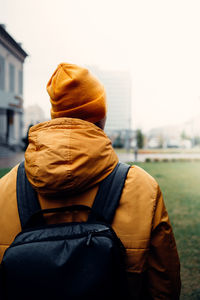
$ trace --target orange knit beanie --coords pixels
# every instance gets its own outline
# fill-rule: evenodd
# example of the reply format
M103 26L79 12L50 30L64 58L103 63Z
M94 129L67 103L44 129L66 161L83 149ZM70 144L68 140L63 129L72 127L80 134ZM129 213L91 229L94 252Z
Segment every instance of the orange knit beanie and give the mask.
M94 123L104 118L106 114L106 100L105 91L103 86L88 70L73 64L60 63L50 79L47 85L47 91L50 97L51 105L51 117L52 119L60 117L64 117L77 118L85 120Z

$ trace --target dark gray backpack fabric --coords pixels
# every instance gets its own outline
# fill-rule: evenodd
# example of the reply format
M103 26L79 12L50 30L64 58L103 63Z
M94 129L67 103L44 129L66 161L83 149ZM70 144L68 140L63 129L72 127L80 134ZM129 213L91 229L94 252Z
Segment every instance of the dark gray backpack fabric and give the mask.
M17 185L17 197L19 214L22 227L22 231L16 236L13 242L6 251L3 258L0 271L2 290L3 294L1 299L18 299L22 300L49 299L67 300L78 299L129 299L128 285L126 276L125 263L126 252L124 247L120 240L115 233L111 226L115 211L118 205L129 168L126 164L119 163L110 175L101 182L99 189L92 208L82 205L71 206L52 209L41 210L36 194L27 179L24 168L23 162L18 168ZM89 211L88 222L77 222L48 225L45 221L44 214L64 212L75 210L85 210Z

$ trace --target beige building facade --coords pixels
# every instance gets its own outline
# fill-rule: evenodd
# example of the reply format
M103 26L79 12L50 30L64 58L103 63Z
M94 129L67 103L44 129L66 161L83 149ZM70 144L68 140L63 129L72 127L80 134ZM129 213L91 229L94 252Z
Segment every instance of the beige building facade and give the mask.
M22 49L21 45L16 42L10 35L6 30L4 25L0 25L0 144L5 144L11 146L21 146L23 127L23 67L24 61L28 54Z

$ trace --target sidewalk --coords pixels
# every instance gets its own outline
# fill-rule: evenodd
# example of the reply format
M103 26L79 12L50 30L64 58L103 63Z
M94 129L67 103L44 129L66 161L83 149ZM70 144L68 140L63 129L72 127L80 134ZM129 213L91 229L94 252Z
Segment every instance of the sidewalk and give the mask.
M162 160L168 161L172 161L179 160L184 161L188 160L190 161L195 160L199 160L200 162L200 153L147 153L149 154L138 153L137 158L137 162L145 162L146 160L155 161L164 161ZM121 162L133 162L135 161L135 157L134 153L117 153L118 157Z
M10 149L5 146L0 145L0 168L11 168L17 164L24 160L24 151L16 152Z

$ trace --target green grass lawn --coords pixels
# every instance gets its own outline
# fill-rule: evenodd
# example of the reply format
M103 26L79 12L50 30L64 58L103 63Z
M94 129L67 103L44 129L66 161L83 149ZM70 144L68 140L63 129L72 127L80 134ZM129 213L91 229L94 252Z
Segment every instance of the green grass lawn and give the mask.
M166 206L169 214L176 240L181 263L181 269L182 287L181 300L200 300L200 161L196 162L170 162L138 163L138 165L155 177L161 188L163 193ZM2 176L10 169L0 169L0 176Z
M170 218L175 236L181 263L181 270L182 288L181 299L200 300L200 162L158 162L156 163L138 163L138 165L147 171L158 181L163 193L165 202Z
M4 169L0 169L0 178L4 176L4 175L10 171L10 168L2 168Z

